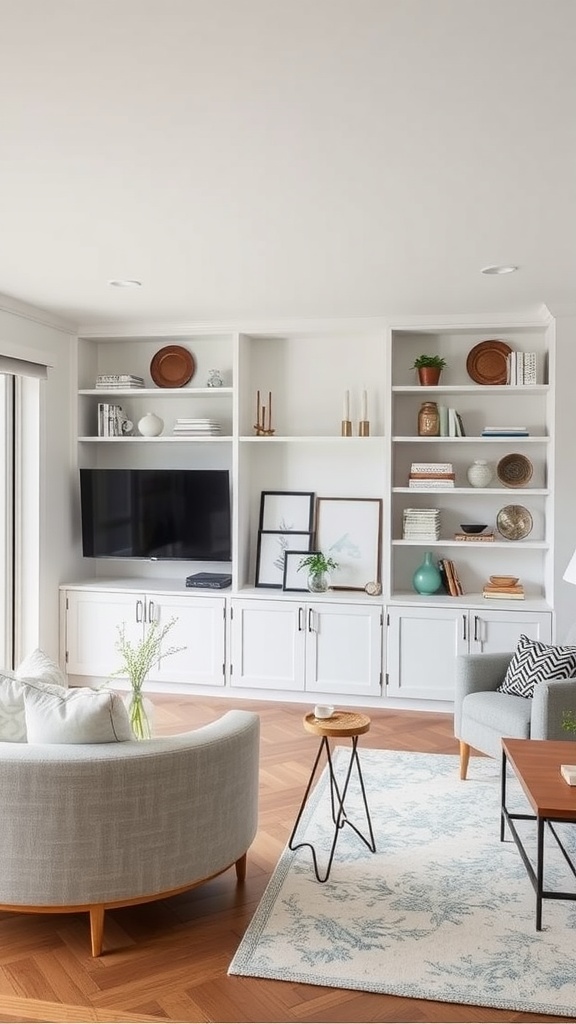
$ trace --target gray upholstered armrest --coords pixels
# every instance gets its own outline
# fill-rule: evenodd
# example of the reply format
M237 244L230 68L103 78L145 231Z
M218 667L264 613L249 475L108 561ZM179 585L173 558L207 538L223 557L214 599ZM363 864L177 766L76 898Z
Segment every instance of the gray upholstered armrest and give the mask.
M495 691L502 682L511 659L513 651L504 653L461 655L456 658L454 715L456 736L460 735L462 701L464 697L471 693L487 691Z
M562 680L551 680L537 684L534 693L531 720L531 739L574 740L573 734L563 729L562 724L563 713L570 710L576 713L576 678Z

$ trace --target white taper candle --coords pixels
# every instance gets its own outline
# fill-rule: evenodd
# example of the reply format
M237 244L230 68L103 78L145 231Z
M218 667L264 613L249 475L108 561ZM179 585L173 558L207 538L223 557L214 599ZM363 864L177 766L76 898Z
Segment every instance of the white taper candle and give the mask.
M360 419L365 422L368 418L367 409L367 391L363 389L362 393L361 410L361 415Z
M350 394L349 390L345 390L344 394L343 411L343 420L350 420Z

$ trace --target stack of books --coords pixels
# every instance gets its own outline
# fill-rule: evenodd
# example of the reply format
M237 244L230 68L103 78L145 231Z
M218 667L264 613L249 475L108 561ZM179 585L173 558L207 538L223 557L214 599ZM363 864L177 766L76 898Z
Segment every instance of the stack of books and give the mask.
M102 374L97 376L96 383L96 389L109 390L119 389L144 388L144 378L136 375L128 374Z
M511 385L534 385L537 383L536 370L536 353L532 352L512 351L507 357L507 383Z
M440 511L437 509L409 509L403 510L403 539L408 540L435 540L439 539L440 533Z
M440 436L448 436L453 437L466 436L462 418L458 411L451 407L439 405L440 432Z
M443 586L447 594L451 596L463 596L463 590L456 568L453 561L448 559L439 559L438 563L438 567L442 581Z
M444 462L436 463L432 462L424 463L415 463L411 465L408 488L418 489L435 490L451 488L455 487L455 474L451 463Z
M518 437L529 436L529 430L524 426L506 426L498 427L486 426L482 432L482 437L496 437L500 436L505 437Z
M105 403L98 403L98 436L103 437L114 437L125 436L126 432L125 424L127 419L121 407L117 405Z
M206 418L180 418L176 420L173 430L173 434L177 436L216 436L221 434L221 427L220 423L212 419Z
M490 599L522 600L525 598L523 585L518 583L511 585L498 585L488 582L483 586L483 597Z

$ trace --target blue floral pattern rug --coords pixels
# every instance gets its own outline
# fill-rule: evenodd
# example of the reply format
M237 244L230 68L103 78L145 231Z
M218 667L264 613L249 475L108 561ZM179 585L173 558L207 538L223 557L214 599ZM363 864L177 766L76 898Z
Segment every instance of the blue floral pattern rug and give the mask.
M362 749L360 757L378 852L372 854L350 827L345 827L339 836L329 881L317 883L309 849L284 850L265 893L230 966L228 974L241 975L535 1013L576 1017L576 902L544 900L542 932L535 931L535 894L513 840L500 843L500 768L496 760L471 758L467 782L460 782L457 757ZM328 776L325 770L309 800L296 841L312 841L319 852L319 871L327 864L332 838ZM546 836L545 887L574 892L576 883L551 836ZM351 785L346 813L362 832L366 824L358 785ZM509 807L530 814L530 808L515 779L509 779ZM564 842L576 860L576 825L559 826ZM535 824L521 823L527 847L535 853ZM338 773L345 772L350 750L342 747L334 754Z

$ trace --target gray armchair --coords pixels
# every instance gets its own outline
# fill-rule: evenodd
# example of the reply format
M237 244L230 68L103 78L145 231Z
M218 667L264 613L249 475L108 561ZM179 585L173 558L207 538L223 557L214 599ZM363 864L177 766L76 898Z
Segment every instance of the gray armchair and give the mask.
M563 713L567 710L576 711L576 679L551 679L536 685L533 698L529 698L496 692L503 680L512 657L511 653L464 655L457 657L454 715L454 732L460 743L460 778L466 779L471 747L493 757L500 757L502 737L534 739L574 740L573 736L562 728Z

